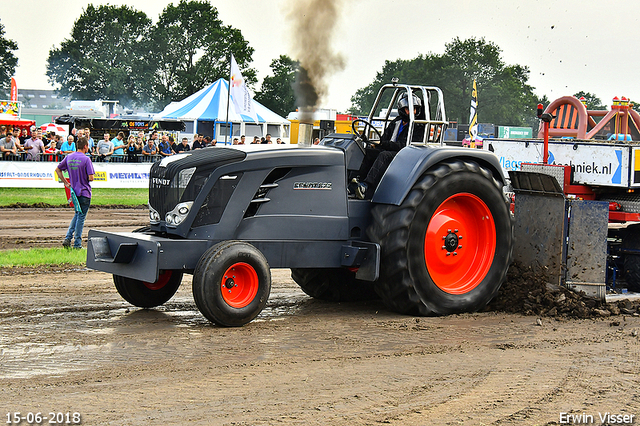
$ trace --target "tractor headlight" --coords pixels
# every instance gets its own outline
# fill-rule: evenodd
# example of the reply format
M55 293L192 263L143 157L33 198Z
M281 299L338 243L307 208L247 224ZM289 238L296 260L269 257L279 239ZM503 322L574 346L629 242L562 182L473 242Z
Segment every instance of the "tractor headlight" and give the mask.
M161 220L161 218L158 212L149 204L148 206L149 210L149 215L150 223L155 224L159 223Z
M166 214L165 219L167 226L171 226L173 227L177 226L184 221L184 220L188 215L193 204L193 200L189 202L180 203L172 210Z

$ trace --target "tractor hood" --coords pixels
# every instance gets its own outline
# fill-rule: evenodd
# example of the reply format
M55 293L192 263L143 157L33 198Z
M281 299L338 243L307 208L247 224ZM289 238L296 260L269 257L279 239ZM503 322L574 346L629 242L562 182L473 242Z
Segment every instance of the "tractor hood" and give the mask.
M229 148L205 148L167 157L153 164L150 171L149 196L150 221L152 225L165 221L169 224L176 218L186 216L193 202L213 170L223 165L241 161L247 156L246 152Z

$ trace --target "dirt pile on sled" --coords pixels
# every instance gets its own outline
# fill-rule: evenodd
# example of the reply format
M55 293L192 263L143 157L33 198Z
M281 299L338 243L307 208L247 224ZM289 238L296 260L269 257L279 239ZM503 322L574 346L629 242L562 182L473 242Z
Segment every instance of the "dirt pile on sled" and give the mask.
M640 300L624 300L608 303L602 302L573 291L547 283L544 277L536 274L528 268L524 268L517 265L512 265L508 272L507 280L502 286L498 294L487 306L487 311L495 311L552 317L583 318L605 317L618 314L635 315L640 314Z

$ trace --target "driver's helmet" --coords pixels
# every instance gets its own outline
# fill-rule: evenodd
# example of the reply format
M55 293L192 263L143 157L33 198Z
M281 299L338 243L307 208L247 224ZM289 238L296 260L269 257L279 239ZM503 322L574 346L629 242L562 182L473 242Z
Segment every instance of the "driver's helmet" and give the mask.
M398 100L397 107L398 113L404 121L409 121L409 116L404 110L404 108L409 107L409 101L407 93L403 93ZM421 110L422 103L420 98L414 94L412 94L413 104L416 109L415 116L419 115Z

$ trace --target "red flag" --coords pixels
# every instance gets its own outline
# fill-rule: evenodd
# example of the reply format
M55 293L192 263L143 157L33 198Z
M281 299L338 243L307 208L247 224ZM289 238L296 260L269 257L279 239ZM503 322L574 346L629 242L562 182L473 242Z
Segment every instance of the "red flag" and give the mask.
M18 96L17 85L15 78L12 77L11 80L11 84L10 101L17 101Z

